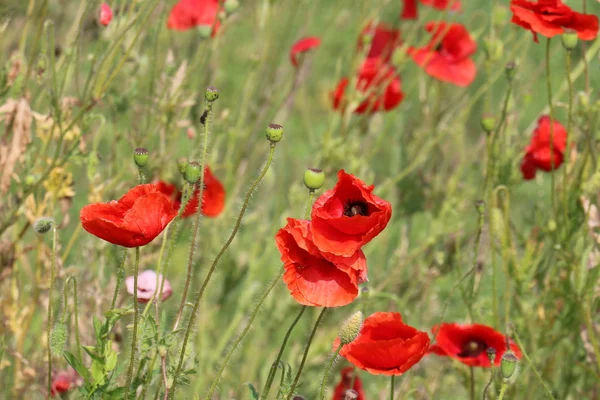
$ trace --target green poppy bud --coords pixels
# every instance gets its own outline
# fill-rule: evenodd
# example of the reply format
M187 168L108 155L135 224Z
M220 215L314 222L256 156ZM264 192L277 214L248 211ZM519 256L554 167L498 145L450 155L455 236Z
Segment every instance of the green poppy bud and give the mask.
M274 123L270 123L267 127L266 131L266 135L267 139L273 143L279 142L282 139L284 131L283 126Z
M193 184L197 183L200 178L201 170L201 165L197 162L193 161L189 163L188 162L185 173L185 178L189 183Z
M481 126L484 131L488 134L489 134L495 129L496 121L495 117L491 116L484 116L481 120Z
M516 65L514 62L510 62L506 64L505 69L505 73L507 77L507 78L510 82L514 77L515 73Z
M188 164L188 160L185 158L181 158L177 161L178 171L179 171L181 175L185 176L186 171Z
M47 233L51 229L54 222L52 218L46 217L40 217L34 222L33 227L36 232L42 234Z
M224 3L224 8L226 12L230 14L234 12L238 9L239 5L239 1L237 0L226 0Z
M348 344L355 340L358 336L362 327L363 323L363 316L362 312L358 311L351 316L345 321L340 329L339 334L340 342L343 344Z
M308 168L305 172L303 177L305 186L310 190L313 191L320 189L324 185L325 176L324 172L320 169L312 168Z
M578 43L578 36L576 32L574 31L565 29L565 31L562 35L561 37L562 43L565 49L569 50L568 51L572 50L576 48Z
M134 161L139 168L141 168L145 166L148 162L149 156L148 150L144 148L136 148L134 151Z
M505 380L509 379L513 375L516 370L518 359L512 351L508 351L502 356L501 361L501 371L502 375Z
M209 102L213 102L219 98L219 93L217 88L213 86L208 86L205 92L205 99Z
M212 31L212 25L199 25L197 28L197 30L201 38L206 39L210 37L211 37Z

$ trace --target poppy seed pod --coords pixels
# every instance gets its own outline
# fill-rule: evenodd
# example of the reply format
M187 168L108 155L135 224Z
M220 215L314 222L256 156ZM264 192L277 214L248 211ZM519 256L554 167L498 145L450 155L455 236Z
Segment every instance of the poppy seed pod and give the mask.
M266 131L266 136L269 141L273 143L279 142L282 139L284 132L283 126L273 123L271 123L267 126Z
M481 126L484 131L488 134L490 134L494 129L496 124L496 120L495 117L491 116L484 116L481 120Z
M238 9L239 5L239 1L237 0L226 0L224 3L223 7L227 13L232 13L236 11Z
M148 162L149 157L149 153L147 149L143 148L136 148L134 151L134 161L139 168L141 168L145 166Z
M341 344L348 344L355 340L358 336L362 327L363 321L363 316L362 312L358 311L348 318L343 324L339 332L339 336Z
M217 88L213 86L208 86L205 92L205 99L209 102L213 102L219 98L219 93Z
M563 45L566 50L572 50L576 48L578 43L578 36L576 32L572 30L569 30L565 29L565 31L561 36L561 40Z
M314 168L309 168L305 171L303 179L305 185L309 190L314 191L319 189L324 185L325 175L323 170Z
M496 349L493 347L489 347L486 351L486 353L491 365L494 365L494 363L496 356Z
M33 225L34 229L37 233L43 234L48 232L51 229L54 222L52 218L46 217L40 217L35 221Z
M201 169L201 165L197 162L194 161L189 163L186 167L185 176L185 178L189 183L194 184L200 179Z
M501 359L501 372L504 379L510 379L516 370L518 359L513 352L506 352Z

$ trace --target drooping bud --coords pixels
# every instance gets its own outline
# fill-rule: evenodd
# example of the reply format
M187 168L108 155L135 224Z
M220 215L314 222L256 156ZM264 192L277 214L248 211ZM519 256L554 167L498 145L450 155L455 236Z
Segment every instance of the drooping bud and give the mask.
M219 98L219 93L217 88L213 86L208 86L205 92L205 99L209 102L213 102Z
M182 176L183 175L185 177L186 170L188 165L188 160L185 158L180 158L177 162L178 170Z
M576 48L578 43L578 36L576 32L576 31L569 29L565 29L565 31L562 35L561 37L562 43L565 49L569 51L570 51Z
M194 184L200 179L201 169L201 165L197 162L193 161L189 163L186 165L185 178L189 183Z
M50 347L51 353L55 356L62 356L67 340L68 333L67 332L67 326L63 323L57 323L54 327L50 335Z
M518 359L513 352L509 351L502 356L501 361L501 372L504 379L510 379L514 373L517 367Z
M145 166L148 162L149 156L148 150L144 148L136 148L134 151L134 161L139 168L141 168Z
M40 217L34 222L33 227L36 232L42 234L47 233L51 229L54 222L52 218L46 217Z
M355 390L351 389L348 389L344 394L344 400L357 400L358 398L358 394Z
M496 118L493 116L483 116L481 120L481 126L484 131L488 134L490 134L495 128L496 122Z
M510 62L505 65L505 73L509 82L510 80L511 82L515 75L516 65L514 62Z
M496 349L492 347L488 347L486 351L487 356L490 362L490 365L494 366L494 362L496 357Z
M305 185L309 190L314 191L319 189L324 185L325 175L323 170L314 168L309 168L305 171L303 179Z
M279 142L282 139L284 131L283 126L273 123L271 123L267 126L266 131L266 135L267 139L273 143Z
M239 1L237 0L226 0L224 4L224 8L226 12L230 14L234 12L238 9L239 5Z
M348 344L355 340L358 336L362 327L363 323L363 316L362 312L358 311L352 315L345 321L341 327L339 332L339 336L341 344Z

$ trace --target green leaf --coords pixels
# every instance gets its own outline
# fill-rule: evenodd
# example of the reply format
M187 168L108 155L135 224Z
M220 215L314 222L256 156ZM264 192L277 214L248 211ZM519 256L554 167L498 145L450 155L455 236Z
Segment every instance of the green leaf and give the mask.
M92 380L89 372L85 366L71 353L67 351L64 351L63 354L66 360L81 377L83 377L86 382L90 382Z
M96 351L96 347L94 346L81 346L92 359L101 361L102 359L102 358Z
M97 360L92 361L91 369L91 373L94 383L100 385L104 383L104 376L105 378L104 367L105 369L104 363Z
M250 399L254 400L258 400L259 398L259 394L253 384L247 382L247 383L244 384L247 385L250 393Z
M117 358L117 353L113 351L111 350L106 356L106 362L104 368L105 372L109 373L110 372L114 369L117 363L118 357Z

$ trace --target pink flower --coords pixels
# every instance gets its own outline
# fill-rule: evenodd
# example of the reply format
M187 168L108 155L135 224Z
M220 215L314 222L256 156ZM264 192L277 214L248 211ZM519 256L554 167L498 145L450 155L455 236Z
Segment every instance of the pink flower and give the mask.
M110 23L112 19L113 15L113 13L109 5L105 3L102 3L100 9L100 15L99 20L100 24L104 26L108 26Z
M160 273L158 276L158 282L156 272L151 270L146 270L138 275L138 287L137 294L138 302L143 303L147 303L154 295L156 291L161 289L160 288L163 277ZM164 301L172 295L172 288L168 280L165 279L162 296L162 301ZM133 295L134 285L134 276L130 276L126 278L126 286L129 294Z

